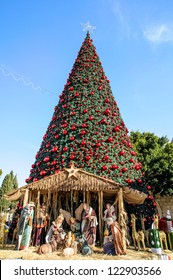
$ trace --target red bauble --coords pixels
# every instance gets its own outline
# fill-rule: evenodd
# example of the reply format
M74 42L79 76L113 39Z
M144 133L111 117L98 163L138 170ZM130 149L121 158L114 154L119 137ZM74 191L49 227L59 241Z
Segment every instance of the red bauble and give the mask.
M104 117L100 122L101 124L105 124L106 123L106 119Z
M127 169L125 166L122 170L123 174L124 173L128 170Z
M98 142L97 144L96 142L96 146L99 147L102 145Z
M87 134L86 133L86 131L85 130L81 130L80 134L83 135Z
M119 153L119 156L121 156L125 154L125 151L121 150Z
M74 89L72 86L68 88L69 91L73 91Z
M110 137L106 140L111 143L114 141L114 138Z
M68 149L68 147L64 147L63 150L65 153Z
M86 126L88 125L84 123L80 126L82 126L82 128L88 127Z
M72 141L76 138L73 136L71 136L70 139Z
M114 133L115 132L119 132L120 131L120 127L118 126L117 126L113 128Z
M40 173L41 177L42 176L46 175L46 171L44 170L43 169Z
M76 157L74 155L70 155L70 159L72 160Z
M107 170L107 166L105 165L103 165L102 168L102 170Z
M53 152L57 152L58 148L55 146L54 146L51 151Z
M107 155L103 157L103 161L105 161L109 159L109 156Z
M105 103L109 103L110 101L107 97L105 100Z
M67 130L64 130L63 133L65 135L68 133Z
M89 155L85 157L86 160L90 160L91 157Z
M112 171L113 170L118 169L118 166L114 164L114 165L111 166Z
M136 170L140 170L141 168L141 166L140 165L136 165L135 168Z
M110 109L108 107L104 112L104 114L108 116L109 114L110 116Z
M43 160L43 162L49 162L50 159L49 156L46 156Z

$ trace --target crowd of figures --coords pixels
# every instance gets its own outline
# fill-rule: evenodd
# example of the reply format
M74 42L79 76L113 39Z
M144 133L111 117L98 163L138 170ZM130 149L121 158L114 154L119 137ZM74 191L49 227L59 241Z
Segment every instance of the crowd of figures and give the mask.
M92 247L96 245L97 236L97 232L98 222L96 212L91 206L86 203L82 204L81 219L79 220L72 216L67 220L66 215L61 214L66 212L59 213L58 217L52 223L50 220L50 216L47 212L46 205L42 204L39 210L35 214L35 206L33 202L31 202L21 209L20 206L17 211L14 212L12 221L9 227L9 238L15 242L15 250L27 250L30 245L39 247L45 244L54 244L55 241L58 245L63 247L64 242L70 239L77 240L82 237L86 244ZM110 203L107 203L102 218L104 222L104 239L102 244L104 253L113 255L126 254L123 248L122 239L122 235L120 227L116 220L116 216L115 209ZM68 224L68 230L66 226L64 226Z

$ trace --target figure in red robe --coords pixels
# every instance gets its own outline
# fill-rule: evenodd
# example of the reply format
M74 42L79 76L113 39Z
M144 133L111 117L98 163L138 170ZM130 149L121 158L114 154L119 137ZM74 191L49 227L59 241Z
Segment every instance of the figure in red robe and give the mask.
M103 251L107 254L116 255L125 255L126 253L123 247L122 236L122 234L120 226L118 222L113 220L113 219L114 218L110 217L108 218L107 218L106 222L108 226L108 234L107 239L108 237L108 242L104 243L103 247Z

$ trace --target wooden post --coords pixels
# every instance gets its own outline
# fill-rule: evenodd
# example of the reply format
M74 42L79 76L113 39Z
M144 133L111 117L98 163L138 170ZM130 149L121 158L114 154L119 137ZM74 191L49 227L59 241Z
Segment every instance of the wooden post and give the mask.
M126 219L127 215L124 209L123 192L123 191L121 187L118 193L118 221L120 225L122 232L122 237L123 247L126 252L126 238L127 232Z
M37 196L36 209L36 216L38 216L38 212L40 208L40 190L38 190Z
M28 198L29 192L28 187L25 191L23 203L23 207L27 205L28 203Z
M98 220L99 224L99 241L101 246L103 242L103 221L102 217L103 207L103 192L102 190L98 192L98 213L99 211L98 215L99 215L98 219L99 221Z
M85 198L86 200L85 195L85 190L83 190L83 203L85 203Z
M71 199L71 215L73 218L73 190L70 190L71 197L70 201Z
M57 198L58 192L57 191L53 193L53 211L54 221L57 217Z
M34 201L32 200L31 199L31 192L32 191L28 190L28 201Z
M50 205L51 201L51 193L50 189L48 189L48 193L47 204L47 210Z
M86 200L87 204L91 205L90 204L90 191L86 191Z

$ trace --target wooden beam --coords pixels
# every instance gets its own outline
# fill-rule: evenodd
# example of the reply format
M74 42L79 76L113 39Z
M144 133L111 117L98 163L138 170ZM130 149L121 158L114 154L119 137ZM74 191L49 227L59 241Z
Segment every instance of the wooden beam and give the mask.
M83 203L85 203L86 199L85 194L86 194L84 189L83 191Z
M73 190L70 191L71 199L70 198L71 201L71 215L73 218Z
M103 204L103 192L102 190L98 192L98 213L99 217L98 215L99 230L99 240L101 246L103 242L103 222L102 218Z
M23 202L23 206L26 206L28 203L29 190L27 189L26 189Z
M118 193L118 221L120 225L122 233L122 241L124 250L126 251L126 238L127 232L126 219L127 215L124 208L123 193L122 189L121 187Z

